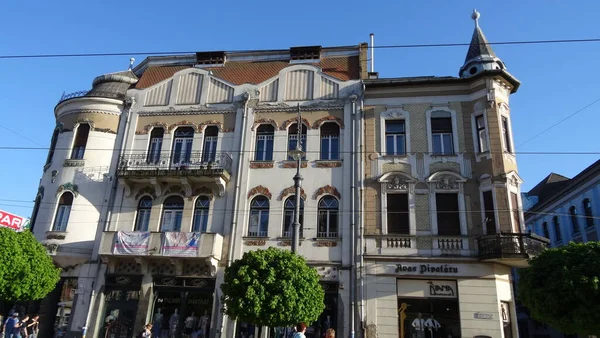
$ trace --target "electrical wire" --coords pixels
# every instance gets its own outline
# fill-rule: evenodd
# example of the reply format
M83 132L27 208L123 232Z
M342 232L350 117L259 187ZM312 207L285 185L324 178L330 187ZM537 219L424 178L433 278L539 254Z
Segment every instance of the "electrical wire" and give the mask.
M198 51L148 51L146 52L117 52L95 53L72 53L50 54L28 54L0 55L0 59L21 59L44 58L61 58L84 57L102 57L152 55L160 56L167 55L173 55L194 54ZM487 45L517 45L550 44L577 43L585 43L600 42L600 38L586 38L582 39L567 39L508 41L492 42L488 42ZM437 43L433 44L403 44L391 45L369 46L368 49L395 49L418 48L462 47L471 45L471 43ZM227 51L230 53L251 53L260 52L266 50L254 50L249 49L245 50L235 50ZM339 48L356 48L359 46L340 46ZM286 49L275 49L278 50L288 50ZM486 45L485 42L480 45Z

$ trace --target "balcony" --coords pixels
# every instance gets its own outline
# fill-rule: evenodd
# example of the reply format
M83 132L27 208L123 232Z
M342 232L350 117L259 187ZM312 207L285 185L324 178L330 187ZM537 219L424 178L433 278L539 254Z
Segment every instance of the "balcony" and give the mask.
M127 186L131 184L150 184L155 187L156 193L161 196L161 183L183 185L187 195L191 195L193 185L215 183L218 189L218 194L222 196L231 177L232 159L228 153L204 154L198 151L186 153L165 152L150 154L146 152L138 152L122 155L119 161L119 165L117 174L120 180Z
M529 259L538 255L546 248L550 241L548 239L529 233L503 233L483 236L478 239L479 257L481 260L501 263L509 266L521 268L527 267Z
M213 257L218 260L221 259L223 239L222 235L215 233L194 233L172 232L134 232L112 231L104 231L99 255L108 256L151 257L175 257L206 258Z

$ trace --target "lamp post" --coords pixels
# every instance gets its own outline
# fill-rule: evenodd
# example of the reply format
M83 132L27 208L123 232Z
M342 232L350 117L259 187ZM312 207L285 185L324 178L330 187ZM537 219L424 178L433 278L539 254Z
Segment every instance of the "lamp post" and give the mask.
M305 152L302 150L301 139L302 124L300 108L298 104L298 113L296 149L290 151L290 154L297 163L297 170L293 180L294 180L295 194L295 202L294 221L292 225L292 252L297 253L300 239L300 233L299 235L300 225L299 221L301 198L301 183L303 179L300 173L300 169Z

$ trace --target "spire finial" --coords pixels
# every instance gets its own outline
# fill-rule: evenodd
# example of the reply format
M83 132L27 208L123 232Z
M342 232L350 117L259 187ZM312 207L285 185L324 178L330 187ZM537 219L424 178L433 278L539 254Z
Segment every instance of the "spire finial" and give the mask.
M472 11L471 18L475 21L475 25L476 27L480 26L478 24L478 20L480 17L480 13L475 9L473 9L473 13Z
M135 62L135 58L131 57L133 58L130 58L129 70L132 70L134 62Z

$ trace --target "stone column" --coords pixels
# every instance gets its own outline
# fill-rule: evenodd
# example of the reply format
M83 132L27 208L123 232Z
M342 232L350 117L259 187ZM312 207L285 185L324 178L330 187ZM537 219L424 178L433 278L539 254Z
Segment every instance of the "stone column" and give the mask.
M138 310L136 315L136 319L134 325L134 332L141 332L144 325L151 321L153 306L153 282L152 275L146 272L143 277L142 282L140 293L140 297L138 301Z

